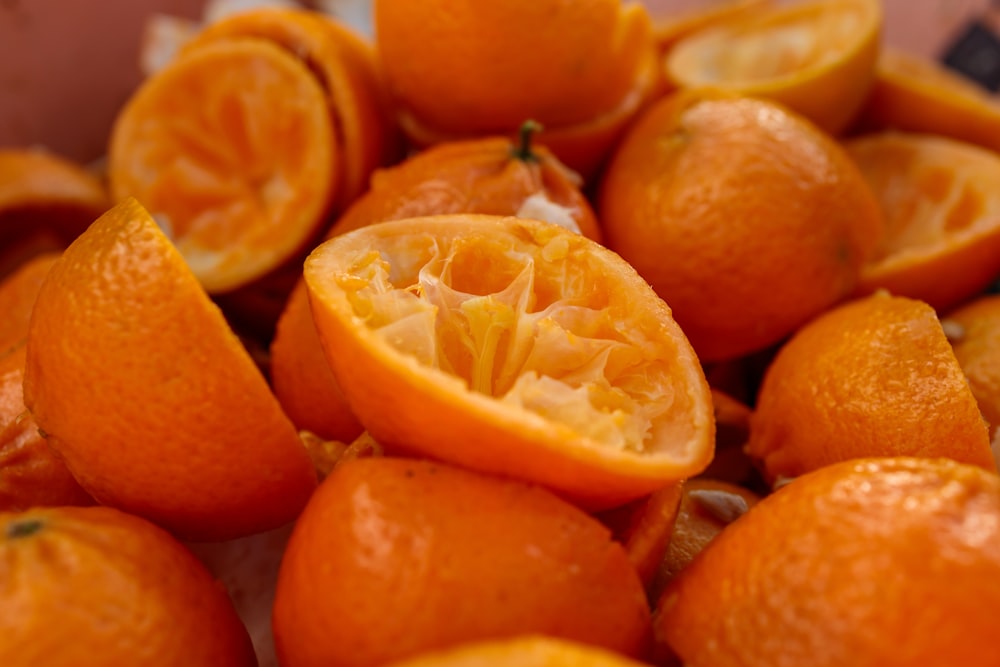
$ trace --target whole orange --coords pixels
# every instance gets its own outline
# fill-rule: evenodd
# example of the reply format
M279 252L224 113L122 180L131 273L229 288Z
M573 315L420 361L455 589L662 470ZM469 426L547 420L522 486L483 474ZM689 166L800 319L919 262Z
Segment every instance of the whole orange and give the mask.
M648 647L649 611L638 575L622 548L598 521L538 486L426 461L395 458L365 458L339 463L318 489L297 522L281 564L272 618L278 658L284 667L339 666L372 666L476 640L510 638L525 634L546 634L641 657Z
M150 667L220 667L251 667L257 664L250 639L224 589L182 544L152 523L111 508L99 507L78 508L62 507L0 514L0 626L0 663L8 667L43 666L47 667L144 665Z
M607 245L632 264L668 304L703 362L731 359L768 347L852 292L860 270L882 234L882 215L877 201L845 150L807 120L775 103L708 91L675 93L654 105L633 125L611 159L599 191L599 214Z
M842 667L914 667L934 665L994 666L1000 663L993 610L1000 606L1000 478L996 474L944 459L900 458L856 459L834 464L800 477L764 499L727 527L669 584L658 603L654 619L658 642L692 667Z

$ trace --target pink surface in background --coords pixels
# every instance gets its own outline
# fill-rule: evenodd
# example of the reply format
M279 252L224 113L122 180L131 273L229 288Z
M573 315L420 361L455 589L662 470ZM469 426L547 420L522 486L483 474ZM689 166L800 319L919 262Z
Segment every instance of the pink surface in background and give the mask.
M74 159L87 162L102 155L113 116L139 80L138 50L146 17L156 11L180 16L197 17L205 0L0 0L0 146L41 144ZM988 0L884 0L886 15L885 43L905 49L936 56L970 17L988 7ZM719 0L644 0L653 13L670 13L714 4Z

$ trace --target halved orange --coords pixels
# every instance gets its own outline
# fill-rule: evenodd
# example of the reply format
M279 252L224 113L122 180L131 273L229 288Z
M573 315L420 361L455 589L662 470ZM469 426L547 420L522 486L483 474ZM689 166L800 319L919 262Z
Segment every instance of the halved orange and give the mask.
M885 216L885 236L873 259L861 271L858 293L865 294L884 288L895 294L923 300L940 310L954 306L984 289L1000 272L1000 155L977 146L937 136L884 132L860 137L846 142L847 149L881 203Z
M317 235L335 194L339 168L336 139L324 89L306 65L288 51L266 40L246 38L214 42L187 52L144 83L126 104L115 121L109 151L109 178L114 199L136 198L148 209L182 254L202 285L210 292L223 292L239 287L279 266Z
M275 528L295 518L317 485L316 473L292 423L285 416L255 364L174 247L145 210L132 199L110 209L73 242L48 273L37 296L28 329L23 399L46 439L85 490L98 501L151 520L188 539L221 540Z
M109 207L110 203L104 186L94 175L75 163L51 152L37 149L7 148L0 150L0 278L10 274L22 263L39 254L62 250L95 219Z
M711 395L699 362L667 306L625 260L592 241L554 224L516 218L458 214L384 222L332 238L319 246L306 261L304 274L317 327L330 363L354 415L386 450L418 454L543 484L591 509L606 508L632 500L702 470L712 457L714 430Z
M872 84L880 46L880 35L883 17L879 0L816 0L811 2L763 7L740 14L738 19L696 32L677 42L667 54L665 62L667 78L679 87L715 87L779 102L802 114L830 133L838 133L852 121L864 103Z
M1000 150L1000 103L986 91L964 77L929 58L885 47L881 53L877 64L875 83L862 115L861 125L869 131L887 129L941 135L976 144L995 150Z
M661 53L665 53L680 40L692 34L729 21L738 20L747 14L772 4L774 0L720 0L706 6L702 6L682 12L661 15L651 11L654 38Z

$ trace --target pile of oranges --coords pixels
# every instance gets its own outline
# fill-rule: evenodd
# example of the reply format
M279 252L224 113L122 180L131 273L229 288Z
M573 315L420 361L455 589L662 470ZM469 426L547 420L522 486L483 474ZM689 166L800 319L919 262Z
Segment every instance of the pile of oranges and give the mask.
M611 0L375 0L371 42L320 12L287 8L244 11L205 26L123 103L99 174L52 154L13 147L0 155L0 665L120 665L413 667L999 665L994 614L1000 607L1000 297L988 292L1000 269L1000 104L934 63L885 47L879 0L737 0L684 16L652 16L641 4ZM268 543L281 563L256 574L267 588L264 610L248 602L211 555L218 546ZM248 547L235 560L260 567L261 554Z

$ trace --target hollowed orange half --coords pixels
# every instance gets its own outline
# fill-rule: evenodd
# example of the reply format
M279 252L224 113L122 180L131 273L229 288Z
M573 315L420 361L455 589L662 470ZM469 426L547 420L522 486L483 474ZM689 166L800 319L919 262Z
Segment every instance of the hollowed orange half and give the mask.
M610 508L703 470L713 454L714 425L710 392L698 360L667 306L626 262L595 242L553 224L524 219L460 214L385 222L338 236L319 246L306 261L304 273L314 316L329 362L357 419L387 450L434 457L473 468L541 483L590 508Z

